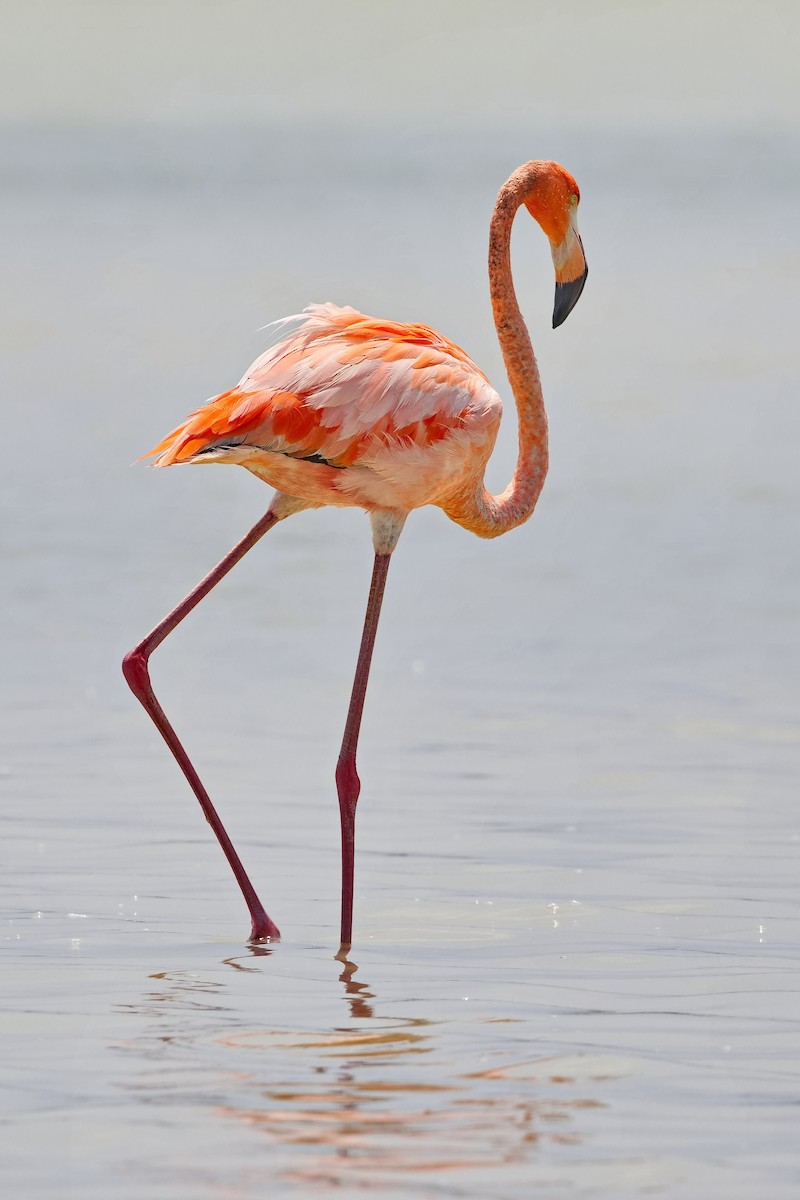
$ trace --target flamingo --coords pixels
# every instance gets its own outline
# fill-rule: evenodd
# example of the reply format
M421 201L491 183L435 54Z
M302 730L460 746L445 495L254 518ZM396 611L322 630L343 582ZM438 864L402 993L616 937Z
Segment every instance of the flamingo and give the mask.
M335 777L340 811L342 847L341 949L351 946L356 807L360 791L356 754L371 660L390 560L410 510L437 504L453 522L483 538L494 538L526 522L538 501L548 466L547 421L537 361L515 296L510 263L511 227L517 212L523 205L549 238L556 277L553 328L562 324L580 298L588 271L576 220L580 194L574 178L558 162L533 160L517 168L500 189L489 227L490 292L496 330L518 414L519 452L511 483L499 496L490 495L482 482L501 419L502 402L483 372L461 348L431 327L370 318L351 308L319 303L274 324L279 340L251 365L239 383L200 407L143 458L155 458L154 465L237 463L276 489L267 512L210 572L122 661L125 679L150 716L183 771L223 849L250 911L252 943L279 939L280 931L264 909L200 778L152 690L149 657L180 622L271 528L294 513L327 505L365 508L371 521L374 562L363 632Z

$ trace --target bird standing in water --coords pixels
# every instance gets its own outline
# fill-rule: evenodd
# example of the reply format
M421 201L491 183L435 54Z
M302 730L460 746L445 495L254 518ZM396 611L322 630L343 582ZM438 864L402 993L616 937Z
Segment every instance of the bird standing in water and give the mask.
M482 482L501 419L501 400L481 370L463 350L429 326L372 319L353 309L327 304L309 306L303 314L276 323L280 339L251 366L237 386L206 403L150 452L158 468L178 463L237 463L276 489L268 511L253 528L154 630L124 657L123 670L130 687L150 715L185 774L230 863L251 913L251 941L278 939L280 933L262 905L202 783L152 690L147 661L155 648L268 530L291 514L325 505L362 507L370 516L375 558L362 638L336 773L342 832L341 943L350 946L352 930L355 811L360 790L356 752L371 659L390 559L410 510L437 504L453 521L485 539L501 535L529 519L541 491L548 466L547 422L538 367L514 291L510 261L511 225L523 205L549 238L556 276L553 328L564 322L579 298L588 272L576 220L580 192L574 178L556 162L531 161L518 168L501 188L491 219L489 245L490 292L496 329L518 413L519 451L513 478L503 493L493 497Z

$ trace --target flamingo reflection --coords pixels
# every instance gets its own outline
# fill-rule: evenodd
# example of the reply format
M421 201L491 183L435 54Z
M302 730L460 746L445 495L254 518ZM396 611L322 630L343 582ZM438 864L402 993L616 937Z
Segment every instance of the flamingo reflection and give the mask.
M229 972L264 972L266 946L253 946L248 954L223 960L224 973L211 978L183 970L152 975L143 1001L126 1007L139 1018L141 1033L123 1047L141 1056L141 1072L134 1093L139 1102L156 1107L181 1101L222 1119L252 1131L267 1153L248 1157L248 1177L297 1183L308 1189L347 1188L387 1193L403 1179L427 1186L448 1173L468 1172L475 1186L490 1171L494 1187L520 1176L515 1172L553 1163L552 1148L580 1144L585 1130L581 1111L602 1106L597 1096L609 1074L567 1069L566 1060L519 1058L533 1036L525 1021L503 1017L437 1022L421 1016L388 1016L373 987L358 979L359 965L341 953L330 963L329 985L338 980L346 1009L340 1025L313 1026L277 1024L243 1025L242 996ZM272 1002L268 990L262 996L266 1012Z

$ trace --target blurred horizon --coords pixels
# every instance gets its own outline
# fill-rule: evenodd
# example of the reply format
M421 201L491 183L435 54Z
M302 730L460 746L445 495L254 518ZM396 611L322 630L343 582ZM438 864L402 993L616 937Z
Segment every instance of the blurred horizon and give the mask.
M401 8L380 9L361 0L295 0L290 6L241 0L218 4L192 0L146 0L138 4L77 0L59 6L50 0L3 1L3 38L0 44L0 124L260 124L404 130L511 129L541 123L551 128L646 130L706 127L795 129L800 111L796 59L800 14L792 0L764 0L760 3L676 0L652 3L574 1L568 6L508 0L489 6L479 0L408 0Z

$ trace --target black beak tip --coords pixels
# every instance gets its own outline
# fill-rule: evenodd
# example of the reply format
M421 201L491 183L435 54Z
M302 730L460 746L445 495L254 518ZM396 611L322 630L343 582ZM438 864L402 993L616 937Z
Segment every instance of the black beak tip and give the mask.
M555 301L552 322L554 329L562 325L577 303L583 290L588 273L588 267L579 277L572 281L565 283L556 283L555 292Z

